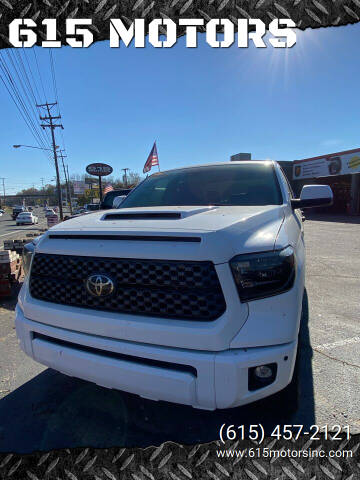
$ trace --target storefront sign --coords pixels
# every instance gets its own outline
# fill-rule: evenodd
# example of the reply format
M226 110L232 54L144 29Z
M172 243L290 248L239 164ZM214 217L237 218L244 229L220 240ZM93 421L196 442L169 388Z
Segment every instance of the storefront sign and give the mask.
M74 194L84 194L85 189L86 185L84 181L73 181L72 184L73 184Z
M110 166L106 164L100 163L95 163L88 165L86 168L86 172L91 175L100 176L105 176L109 175L113 172L113 168Z
M293 167L293 179L295 180L299 179L325 177L339 175L360 173L360 149L351 150L312 158L301 160L295 160Z
M87 189L84 191L85 195L85 196L90 197L98 198L99 196L99 188L95 189Z

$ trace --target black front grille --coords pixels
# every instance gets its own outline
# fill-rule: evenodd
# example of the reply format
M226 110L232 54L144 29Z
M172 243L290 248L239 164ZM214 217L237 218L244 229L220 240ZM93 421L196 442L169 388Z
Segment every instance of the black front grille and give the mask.
M44 254L36 254L33 260L30 281L30 292L33 297L44 301L93 309L142 315L192 320L210 321L219 317L226 309L225 301L214 266L211 262L124 259ZM114 282L115 288L111 295L97 297L88 292L86 285L88 277L95 274L106 275Z

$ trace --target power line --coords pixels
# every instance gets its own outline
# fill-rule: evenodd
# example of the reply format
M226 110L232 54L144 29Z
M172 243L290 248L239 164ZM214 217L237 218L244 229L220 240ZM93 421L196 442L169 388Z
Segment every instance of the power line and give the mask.
M58 94L57 84L56 80L55 67L54 56L53 58L52 48L49 48L50 67L52 76L53 86L55 97L57 103L58 111L58 115L62 116ZM66 150L66 148L64 136L62 130L61 130L60 134L61 132L63 150Z
M28 86L30 95L34 96L33 97L34 103L32 101L29 97L29 95L24 85L28 79L28 77L25 70L23 70L23 74L21 75L21 67L16 59L14 52L10 49L11 50L5 50L11 63L14 71L19 81L21 87L30 106L30 109L36 121L37 121L37 112L34 107L38 103L35 97L30 82ZM48 139L43 131L40 131L43 137L45 144L48 142ZM21 76L23 77L25 82L23 83ZM16 66L15 61L17 64Z
M2 53L0 51L0 70L2 71L2 75L0 71L0 77L3 83L9 94L12 99L33 136L40 147L45 148L47 144L43 137L34 120L26 104L17 85ZM36 115L35 111L32 112ZM17 70L16 72L17 76L18 74ZM47 154L44 152L45 156Z
M54 61L51 47L49 50L50 64L50 66L53 84L56 102L57 102L58 111L60 114L60 107L58 97L57 85L56 80L55 72Z
M15 54L18 60L18 65L20 65L20 69L22 70L24 77L30 92L33 98L34 104L35 106L37 102L37 101L31 82L25 68L24 63L21 57L20 53L17 48L15 51Z
M33 74L30 63L28 57L26 53L26 50L23 46L22 50L30 75L32 78L34 86L34 88L36 91L36 98L40 99L40 96L36 80L35 81L35 77ZM35 103L39 103L37 100Z
M26 53L26 49L22 47L22 52L24 57L31 77L33 82L34 89L36 92L36 96L34 92L35 104L35 105L41 103L41 95L40 95L38 87L37 82L33 73L28 57ZM51 144L51 139L48 131L46 131L47 137L49 144ZM20 49L15 49L18 54L21 59L21 57L20 53L18 50ZM24 66L24 72L26 76L26 70ZM31 84L30 80L29 83ZM23 66L23 61L22 64ZM41 82L41 77L40 80Z
M35 48L32 49L33 52L36 64L38 73L39 75L40 81L44 96L45 101L47 104L47 98L44 87L40 70Z
M9 94L19 112L29 129L35 140L40 146L42 145L37 134L34 130L33 125L29 121L27 117L23 112L13 94L7 84L0 72L0 78Z
M54 124L53 121L57 118L61 118L53 55L51 50L49 51L50 61L50 69L56 102L52 103L48 103L43 81L35 48L33 48L33 54L41 88L45 99L45 103L41 103L41 96L28 58L23 48L24 58L28 68L27 72L24 61L19 52L6 52L9 61L11 65L7 64L4 56L0 53L0 78L15 105L37 143L43 151L46 157L46 145L52 145L56 175L58 199L61 221L63 218L63 214L61 196L60 174L58 166L54 129L61 126L61 133L64 147L65 145L64 137L62 133L63 128L62 124ZM47 116L40 116L40 119L46 123L41 124L42 130L39 129L36 109L46 108ZM58 110L58 115L54 116L50 110L56 105ZM65 181L67 181L65 166L63 163ZM15 81L14 74L17 79L18 83ZM50 131L50 135L47 129L47 127ZM11 187L13 190L17 187Z

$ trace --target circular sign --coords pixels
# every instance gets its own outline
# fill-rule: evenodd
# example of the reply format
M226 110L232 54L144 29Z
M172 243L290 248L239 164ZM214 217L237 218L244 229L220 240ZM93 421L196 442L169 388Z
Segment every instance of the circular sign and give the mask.
M88 165L86 168L86 172L91 175L98 176L105 176L109 175L113 172L113 168L110 166L106 164L100 163L95 163Z

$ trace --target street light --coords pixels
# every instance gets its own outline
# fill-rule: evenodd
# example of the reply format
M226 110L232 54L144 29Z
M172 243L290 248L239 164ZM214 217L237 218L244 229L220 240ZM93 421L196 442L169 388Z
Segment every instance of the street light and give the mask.
M47 148L43 148L34 146L24 145L13 145L13 148L18 148L22 147L33 148L37 149L53 151L53 149ZM56 149L60 148L58 147L60 146L55 146Z
M39 149L45 151L50 151L54 153L55 156L56 154L56 153L53 149L49 148L45 148L34 146L18 144L14 145L13 144L13 148L17 148L24 147L28 148ZM61 195L60 182L58 182L58 188L60 192L60 217L62 221L62 206L61 201L62 203ZM55 145L54 146L56 151L59 147L60 146Z

